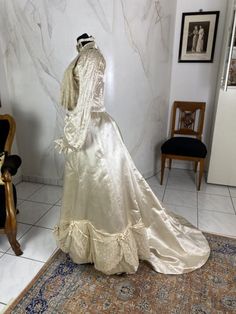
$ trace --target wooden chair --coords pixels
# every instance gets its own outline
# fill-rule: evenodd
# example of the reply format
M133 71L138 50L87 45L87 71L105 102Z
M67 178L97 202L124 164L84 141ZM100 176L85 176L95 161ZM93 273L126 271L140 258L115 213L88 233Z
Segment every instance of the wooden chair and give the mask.
M173 107L172 119L171 134L171 138L164 143L161 148L161 186L163 181L166 159L169 159L169 170L171 167L172 159L194 161L194 169L196 173L199 162L200 165L199 174L199 178L197 186L198 190L200 190L201 182L204 170L204 163L207 152L206 146L202 142L202 136L204 120L205 108L205 102L200 102L175 101Z
M15 133L15 128L16 128L14 119L9 115L0 115L0 151L2 156L6 156L2 166L0 170L0 174L2 183L0 186L0 234L6 234L12 248L16 255L21 255L22 253L20 245L16 239L17 230L16 211L16 191L15 187L12 182L12 175L16 174L17 170L21 164L21 160L19 156L15 155L10 155L12 145Z

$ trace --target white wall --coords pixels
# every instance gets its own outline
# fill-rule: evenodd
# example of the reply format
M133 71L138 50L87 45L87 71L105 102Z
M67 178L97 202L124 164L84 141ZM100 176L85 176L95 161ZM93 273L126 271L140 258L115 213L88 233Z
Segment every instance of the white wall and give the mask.
M211 132L213 120L213 115L215 103L215 97L220 60L222 39L223 35L226 9L227 9L227 0L200 0L196 1L182 0L177 0L176 17L174 40L174 45L172 65L171 86L170 95L169 122L172 105L174 100L202 101L206 102L206 112L203 139L209 150L209 146L211 139ZM214 63L178 63L179 46L181 26L182 17L182 13L187 12L196 12L201 9L204 11L220 11L214 58ZM181 167L192 167L192 165L181 162L175 162L172 166Z
M26 179L58 184L63 174L63 160L54 149L53 140L59 136L62 131L63 121L63 114L58 104L60 83L64 69L76 54L75 45L77 36L85 32L92 34L95 38L104 55L107 62L105 104L109 113L115 118L123 134L124 140L137 166L144 175L150 175L154 173L156 157L159 157L159 147L166 135L169 100L169 86L171 71L171 58L176 0L103 0L99 1L93 0L16 0L12 1L2 0L0 4L0 60L4 73L0 73L0 86L4 86L4 106L10 106L17 123L17 140L20 154L23 160L23 174Z

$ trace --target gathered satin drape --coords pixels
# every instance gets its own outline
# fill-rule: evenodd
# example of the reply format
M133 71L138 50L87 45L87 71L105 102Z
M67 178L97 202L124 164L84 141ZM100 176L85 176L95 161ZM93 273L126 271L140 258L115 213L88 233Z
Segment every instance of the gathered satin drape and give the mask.
M105 61L100 51L90 42L83 47L73 71L74 80L78 83L79 89L77 105L67 116L65 122L64 137L56 141L59 148L66 156L63 197L60 220L55 228L54 232L58 245L64 252L69 253L73 261L77 263L93 263L97 269L107 274L122 273L136 273L140 260L147 260L157 272L169 274L179 274L195 270L200 267L207 261L210 252L208 244L202 233L182 218L164 209L145 180L135 166L130 155L123 142L118 128L114 120L106 113L103 100Z

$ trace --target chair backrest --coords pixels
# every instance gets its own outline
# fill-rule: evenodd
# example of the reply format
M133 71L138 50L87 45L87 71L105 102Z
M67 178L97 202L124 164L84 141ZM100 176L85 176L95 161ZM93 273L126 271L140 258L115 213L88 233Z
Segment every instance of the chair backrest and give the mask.
M16 127L14 118L7 114L3 115L0 115L0 152L6 151L9 155L10 154L13 141L15 133L15 129Z
M171 133L171 137L178 135L186 135L193 136L201 140L202 136L204 120L205 110L205 102L197 102L179 101L175 101L173 107L172 120Z

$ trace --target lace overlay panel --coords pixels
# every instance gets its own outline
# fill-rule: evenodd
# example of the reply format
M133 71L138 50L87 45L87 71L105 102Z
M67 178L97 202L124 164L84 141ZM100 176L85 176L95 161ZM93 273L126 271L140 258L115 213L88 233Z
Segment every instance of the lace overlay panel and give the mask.
M124 232L115 234L110 234L97 230L89 221L83 220L81 221L61 222L60 227L56 226L54 230L54 233L59 246L65 253L70 253L72 260L76 263L94 263L95 268L107 274L112 274L120 271L119 269L124 262L126 265L125 269L129 269L132 274L138 269L139 259L148 259L150 255L148 240L144 224L140 222L133 226L129 225Z

